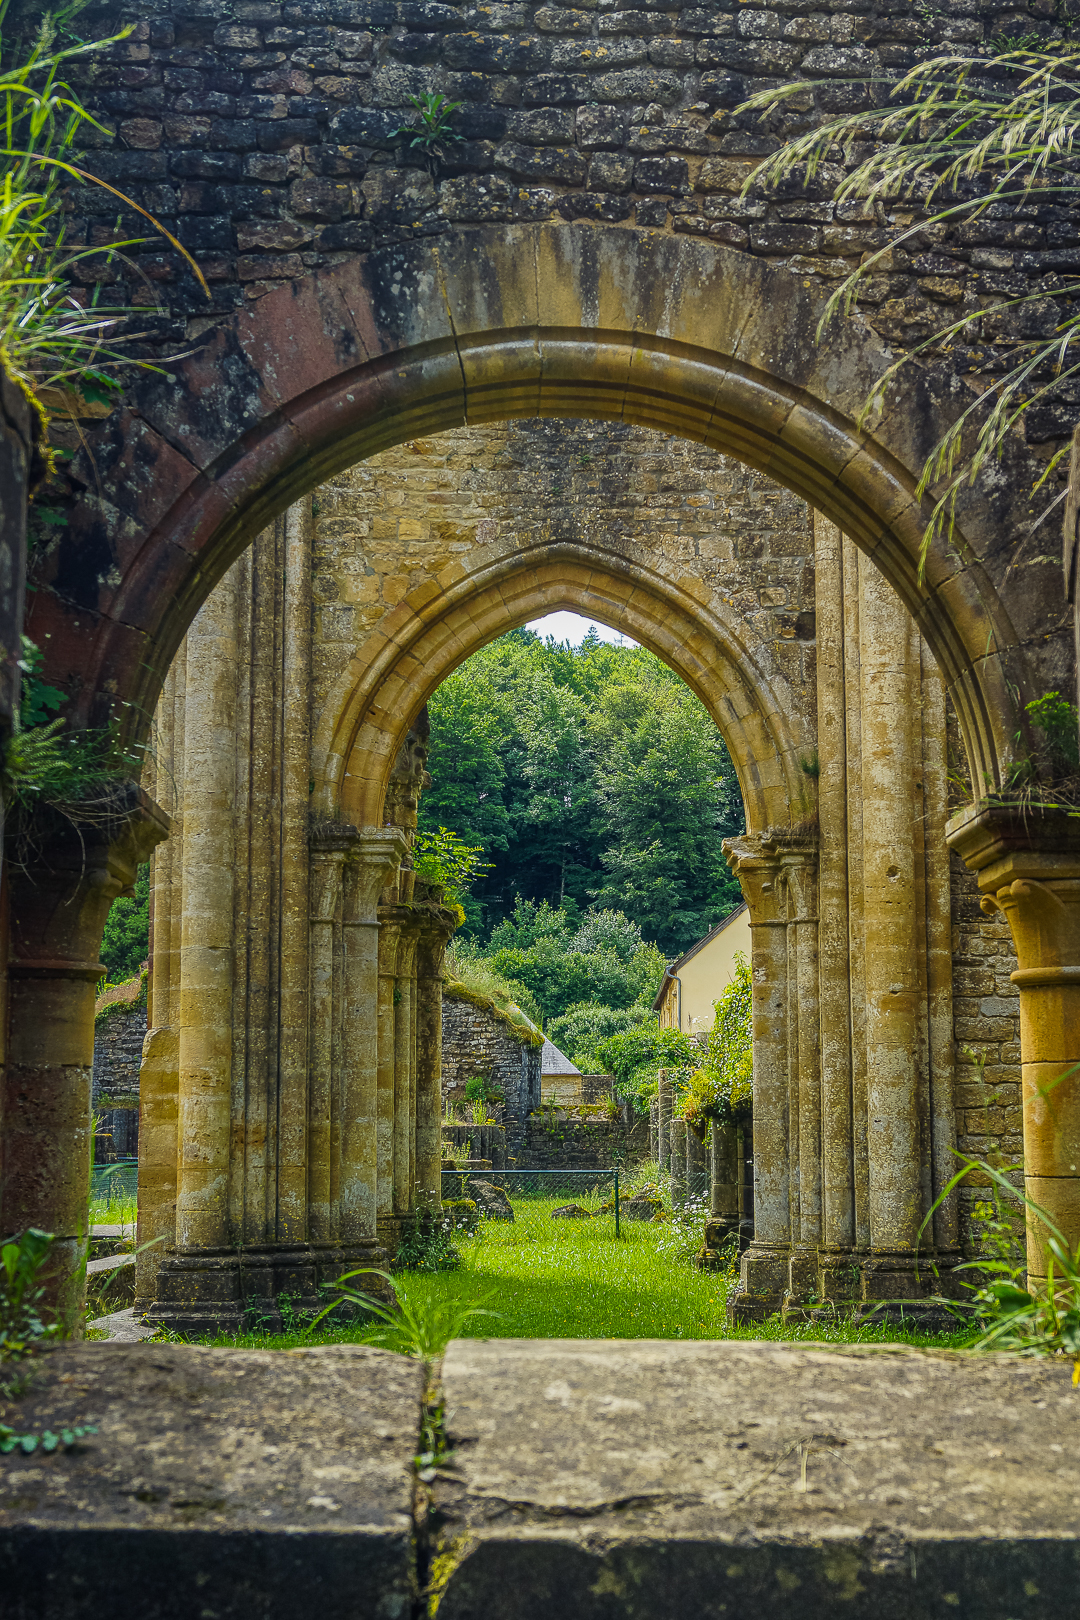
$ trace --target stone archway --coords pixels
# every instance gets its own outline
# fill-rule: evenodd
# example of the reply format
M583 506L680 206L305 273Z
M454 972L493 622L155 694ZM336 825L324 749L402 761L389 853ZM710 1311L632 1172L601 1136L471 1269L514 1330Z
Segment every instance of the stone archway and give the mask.
M342 639L321 678L310 784L316 817L305 862L300 831L292 876L279 885L278 915L309 911L310 1081L328 1073L330 1098L344 1078L331 1031L348 1028L358 1071L404 1097L410 1092L405 1025L418 992L409 954L394 957L404 922L375 883L359 908L349 866L364 860L375 875L387 774L411 717L451 668L501 631L558 605L579 607L653 645L697 689L729 738L750 808L750 832L730 850L752 907L757 1037L759 1221L737 1309L747 1317L813 1300L910 1297L914 1232L948 1173L953 1124L948 873L943 869L945 707L941 679L895 593L832 525L801 519L806 535L780 537L792 570L809 567L810 587L797 606L816 608L832 676L797 696L766 630L730 598L731 574L706 585L659 532L535 543L519 531L513 507L493 539L470 545L449 571L419 522L429 469L411 490L401 465L429 466L430 441L368 464L358 482L396 475L405 481L393 499L426 561L402 596L410 539L385 529L387 506L364 508L361 562L380 555L390 586L365 593L367 633L348 656ZM250 1242L301 1271L310 1263L284 1235L317 1245L337 1236L334 1212L319 1207L324 1136L317 1103L307 1123L308 1214L292 1164L269 1198L256 1174ZM349 582L333 569L323 540L316 565L264 535L256 545L253 610L268 590L269 618L250 646L289 639L271 628L279 575L330 603ZM168 692L179 713L197 697L200 732L214 721L203 700L213 691L213 597L187 647L189 689ZM381 923L379 1024L374 1026L348 966L348 952L371 923ZM350 1238L390 1238L392 1218L407 1213L408 1183L392 1181L389 1151L379 1150L368 1204L383 1223ZM175 983L175 948L158 1013L158 960L154 960L154 1025L183 1017L185 967ZM268 815L243 812L236 864L243 894L241 940L251 934L245 853ZM166 1270L169 1288L197 1276L209 1233L186 1222L184 1267ZM284 698L305 713L304 676L296 665L258 703L269 717ZM234 1137L264 1150L262 1091L234 1122ZM159 1302L163 1319L192 1324L221 1305L174 1296ZM144 1072L148 1089L174 1098L189 1085L174 1063L169 1076L153 1064ZM957 1256L954 1208L934 1225L935 1253L946 1265ZM294 1084L281 1069L282 1117L304 1130ZM844 1010L854 1001L883 1013L887 1027L867 1031ZM878 906L871 940L867 891L877 884L895 892L891 910ZM864 775L859 738L863 717L873 730L874 767ZM888 804L888 815L863 828L860 801L865 786L868 802ZM226 858L210 883L218 908L231 878ZM231 1150L218 1132L219 1173L232 1181ZM244 735L240 746L273 772L260 743ZM893 1062L892 1091L869 1083ZM248 969L238 961L235 986L244 1005ZM233 748L232 724L223 710L221 745ZM484 434L463 430L470 458ZM167 920L175 938L187 900ZM342 526L342 550L361 530ZM199 990L196 947L189 990ZM222 943L236 914L228 903ZM899 983L904 1013L892 1014ZM882 1140L871 1144L871 1111ZM416 1118L416 1142L431 1121ZM916 943L921 917L928 949Z
M784 680L769 666L738 613L729 609L726 621L673 580L599 547L556 543L531 551L474 556L457 582L446 581L436 598L427 585L406 596L362 645L340 679L338 700L328 704L315 738L316 759L322 770L313 799L326 814L335 806L343 819L363 825L380 822L388 773L411 720L454 667L496 635L562 607L589 615L648 647L673 668L704 703L723 734L737 771L751 831L800 821L814 812L813 795L800 761L813 744L800 725Z
M731 453L795 491L838 526L899 594L938 662L959 718L974 783L997 784L1023 744L1022 704L1038 690L1040 667L1054 667L1039 605L995 587L1007 574L1005 531L1014 518L1001 501L967 493L952 544L933 550L922 582L917 564L925 514L914 493L923 457L956 407L933 379L915 373L899 386L871 430L855 426L866 393L890 360L884 345L856 317L817 347L818 295L786 271L706 244L641 232L522 226L444 235L436 244L386 250L289 284L224 322L170 380L143 379L127 406L89 442L84 484L93 488L39 583L29 628L47 652L46 675L72 692L71 714L93 724L118 715L136 732L146 723L170 661L196 611L234 560L273 517L335 470L418 433L521 415L575 415L661 426ZM49 1063L73 1071L90 1048L84 986L98 931L90 912L72 920L73 935L36 957L32 891L27 889L16 971L23 986L8 1091L37 1069L35 983L44 974L54 1003L68 983L83 1012L71 1019L71 1041ZM376 751L388 767L392 726L385 726Z
M993 582L1002 565L1003 524L1016 521L997 498L965 492L952 545L935 547L919 580L919 552L926 513L914 493L925 456L958 407L932 378L914 371L894 389L873 429L856 426L866 395L892 359L886 345L856 316L817 344L820 295L786 270L704 243L638 231L547 225L465 231L328 268L267 295L215 328L195 356L177 364L169 379L140 378L128 405L89 439L82 482L99 493L75 512L70 537L49 566L62 591L44 579L33 604L31 631L49 650L46 673L72 692L76 714L97 722L126 700L145 721L186 627L218 578L276 514L338 470L402 440L463 423L526 415L589 416L663 427L735 455L805 498L870 555L912 613L946 678L961 724L973 780L996 782L1016 751L1022 699L1033 693L1032 662L1047 655L1041 618L1017 591L1007 605Z

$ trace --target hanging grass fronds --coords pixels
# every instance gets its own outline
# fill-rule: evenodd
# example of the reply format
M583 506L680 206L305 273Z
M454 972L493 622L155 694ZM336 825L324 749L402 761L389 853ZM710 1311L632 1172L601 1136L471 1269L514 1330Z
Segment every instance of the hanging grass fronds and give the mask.
M1072 199L1080 187L1074 148L1080 124L1080 47L1062 46L1051 52L1020 48L992 56L952 53L920 63L890 85L887 105L828 119L789 141L755 168L742 189L767 192L794 179L830 178L833 200L911 205L918 217L852 271L831 294L818 327L818 340L834 317L850 314L864 285L896 248L933 226L950 227L979 218L990 209ZM934 506L921 543L920 578L931 543L943 533L952 537L957 497L1002 452L1011 433L1031 406L1061 397L1061 387L1080 370L1071 348L1080 332L1079 312L1065 315L1051 334L1025 343L1016 362L1001 375L992 376L927 457L917 489L919 497L936 488ZM1004 299L992 309L972 308L910 349L883 374L864 403L858 422L863 427L905 365L969 336L974 323L1047 300L1041 290ZM764 118L793 97L815 92L812 81L774 87L750 98L737 112L759 111ZM1065 446L1052 457L1032 489L1039 490L1069 451ZM1056 299L1080 296L1080 282L1071 281L1053 291ZM848 170L833 181L838 156Z
M136 202L74 161L80 134L86 126L110 134L83 106L62 75L69 61L104 51L129 35L130 27L107 39L57 48L58 29L80 9L80 0L44 17L23 59L12 61L2 31L11 0L0 0L0 361L45 415L42 391L58 390L61 397L104 398L120 390L113 372L126 363L160 370L145 359L134 359L123 349L148 334L122 330L133 315L146 313L126 306L102 307L98 286L87 302L71 281L87 258L104 259L107 266L145 239L127 238L103 247L65 245L61 185L70 178L100 187L155 228L186 261L207 294L207 283L193 258L164 226Z

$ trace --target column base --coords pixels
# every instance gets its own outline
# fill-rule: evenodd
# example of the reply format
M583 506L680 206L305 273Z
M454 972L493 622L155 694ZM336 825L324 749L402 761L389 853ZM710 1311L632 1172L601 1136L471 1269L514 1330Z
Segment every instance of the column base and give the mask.
M760 1322L780 1310L789 1284L789 1248L785 1245L772 1245L754 1240L742 1256L740 1282L727 1299L727 1317L732 1325Z
M855 1320L864 1323L876 1322L907 1326L923 1331L956 1331L960 1323L941 1300L949 1298L957 1290L951 1274L961 1258L959 1254L926 1255L917 1259L909 1253L873 1253L859 1258L862 1288L854 1309Z
M333 1295L326 1289L345 1273L368 1267L386 1268L386 1255L375 1239L338 1244L265 1245L241 1249L168 1249L158 1271L156 1300L144 1316L147 1323L190 1337L224 1333L253 1332L279 1333L324 1308ZM348 1286L383 1299L390 1293L382 1279L357 1277Z
M695 1258L695 1268L704 1271L718 1271L726 1269L731 1261L731 1239L740 1240L740 1223L738 1217L712 1216L705 1223L703 1246Z

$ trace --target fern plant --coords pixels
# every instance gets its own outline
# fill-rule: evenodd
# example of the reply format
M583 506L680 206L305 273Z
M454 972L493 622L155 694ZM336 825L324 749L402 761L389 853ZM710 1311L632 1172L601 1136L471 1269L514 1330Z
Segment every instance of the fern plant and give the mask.
M830 189L835 202L859 200L910 207L914 221L861 261L834 289L818 327L818 338L836 315L850 314L869 277L881 271L888 255L928 229L941 231L947 248L948 232L993 210L1071 202L1080 188L1074 151L1080 120L1080 47L1064 44L1049 50L1031 50L1021 41L1018 48L990 56L967 52L948 53L920 63L888 86L884 105L824 119L787 142L753 170L742 189L768 191L799 178L824 180L839 150L848 170ZM1003 450L1008 437L1032 406L1070 397L1066 384L1080 372L1080 354L1073 348L1080 331L1080 308L1065 304L1052 333L1027 340L1003 369L984 368L971 401L925 459L917 494L939 487L922 543L921 569L935 535L951 532L957 497ZM1045 289L1004 296L992 311L971 306L902 355L883 374L864 403L859 421L862 426L902 369L925 356L978 337L977 322L1047 300ZM748 99L737 112L759 111L764 119L794 98L814 95L817 85L801 82L771 87ZM1049 461L1033 488L1040 489L1069 450L1065 445ZM1075 299L1080 283L1065 277L1053 297ZM1030 534L1063 497L1063 492L1047 505Z

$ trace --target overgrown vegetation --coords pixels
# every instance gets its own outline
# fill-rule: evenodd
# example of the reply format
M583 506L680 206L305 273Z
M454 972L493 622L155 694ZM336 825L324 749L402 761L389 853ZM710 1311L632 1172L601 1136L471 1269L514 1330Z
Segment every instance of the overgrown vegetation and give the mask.
M573 1005L587 1001L610 1009L650 1004L662 980L666 960L656 946L643 940L641 929L622 912L607 910L590 913L576 923L570 910L519 898L510 916L495 927L485 948L466 941L457 947L461 959L485 960L507 982L523 988L544 1019L565 1014Z
M136 239L118 240L109 245L69 246L65 239L61 185L70 178L101 187L163 234L187 262L205 290L207 284L190 256L162 224L129 198L73 161L86 127L106 130L84 107L63 75L72 60L104 52L131 33L130 26L114 37L93 42L72 38L70 25L86 0L71 0L42 17L36 35L11 37L8 21L11 0L0 0L0 156L5 161L0 181L0 362L43 412L69 395L93 400L114 397L122 387L115 373L122 365L150 363L130 356L130 345L143 335L123 328L133 309L101 307L97 288L87 303L72 292L71 275L90 257L110 257L135 244Z
M54 1240L53 1235L34 1228L29 1228L0 1247L0 1362L20 1361L31 1354L59 1331L55 1323L46 1323L42 1316L42 1303L45 1293L43 1276Z
M111 907L106 921L101 948L101 960L105 967L109 984L122 983L138 975L149 954L149 923L150 867L146 864L138 868L132 897L116 899Z
M1007 1350L1030 1356L1063 1356L1073 1360L1073 1385L1080 1385L1080 1243L1073 1249L1049 1214L1014 1183L1022 1166L1002 1166L959 1153L962 1165L936 1201L934 1209L971 1176L988 1187L987 1196L973 1211L979 1225L982 1254L956 1269L974 1279L963 1283L966 1299L943 1298L939 1301L968 1330L971 1347L978 1351ZM1024 1214L1045 1245L1047 1268L1045 1285L1028 1280ZM932 1220L932 1209L921 1228L920 1237Z
M31 1384L26 1363L46 1343L60 1334L59 1324L45 1321L42 1302L45 1296L44 1276L54 1243L54 1235L30 1227L0 1247L0 1401L16 1400ZM0 1421L0 1455L19 1450L27 1455L38 1449L48 1452L67 1447L98 1430L93 1424L62 1429L58 1432L21 1432Z
M672 1028L663 1028L651 1019L597 1043L594 1049L601 1072L614 1075L616 1094L633 1104L640 1113L647 1114L650 1100L656 1095L658 1070L664 1069L672 1073L677 1084L686 1085L702 1057L700 1044L690 1035Z
M785 142L750 174L743 193L817 181L838 202L867 201L893 210L900 204L911 218L874 252L866 253L829 299L818 333L838 314L849 314L868 282L906 242L932 242L935 254L949 254L959 242L958 228L984 217L1011 220L1031 208L1071 204L1076 192L1074 141L1080 118L1080 47L1065 43L1037 51L1021 41L1015 49L985 55L978 49L941 54L917 64L885 89L881 104L825 118ZM923 561L936 534L951 534L957 495L1003 452L1009 436L1032 408L1064 403L1070 416L1080 358L1073 359L1072 345L1080 332L1079 283L1065 274L1048 289L1041 281L1021 291L1009 286L996 289L992 309L984 299L964 299L956 318L937 324L886 371L863 406L863 422L880 403L903 367L966 345L971 401L927 457L917 492L937 491L923 543ZM789 83L762 90L739 109L768 115L818 88L810 83ZM1067 443L1048 459L1034 487L1037 492L1069 451ZM1008 346L1008 358L988 347L1003 342ZM840 178L835 163L839 154L847 168ZM1063 492L1047 504L1043 517L1063 498Z
M304 1331L308 1336L328 1317L338 1312L343 1304L358 1310L378 1324L362 1331L362 1342L377 1345L429 1364L442 1354L450 1340L461 1336L465 1326L475 1318L494 1316L483 1301L468 1301L458 1297L426 1298L420 1290L407 1290L385 1272L371 1267L344 1274L331 1286L332 1300ZM373 1294L348 1284L360 1277L379 1278L394 1295L394 1304L390 1307Z
M734 977L714 1004L714 1021L706 1040L704 1058L688 1078L677 1099L676 1111L696 1128L703 1131L708 1121L723 1124L750 1120L752 1109L753 1074L752 1055L752 986L749 962L743 952L737 952Z

